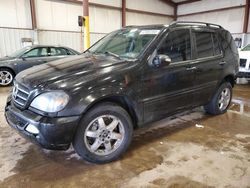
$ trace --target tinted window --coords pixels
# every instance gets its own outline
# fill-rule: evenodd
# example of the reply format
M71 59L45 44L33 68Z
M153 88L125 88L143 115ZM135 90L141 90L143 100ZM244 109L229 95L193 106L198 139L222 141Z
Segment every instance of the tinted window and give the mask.
M158 50L158 54L162 54L167 55L170 57L172 62L176 62L190 60L191 58L191 51L190 34L189 30L177 30L179 31L174 31L169 33L167 37L164 41L160 48Z
M75 55L75 53L67 49L63 48L63 50L65 50L68 56L69 55Z
M220 55L221 53L220 46L219 45L218 36L216 34L212 34L213 38L214 48L214 55Z
M195 33L196 41L197 57L198 58L202 58L206 57L213 56L213 44L212 37L211 33L205 32L197 32Z
M62 56L67 55L67 51L65 49L61 48L50 48L50 56Z
M68 55L67 51L63 48L56 48L57 54L60 55Z
M23 55L23 57L29 58L27 57L41 57L49 55L47 53L47 48L43 47L44 48L36 48L31 50Z

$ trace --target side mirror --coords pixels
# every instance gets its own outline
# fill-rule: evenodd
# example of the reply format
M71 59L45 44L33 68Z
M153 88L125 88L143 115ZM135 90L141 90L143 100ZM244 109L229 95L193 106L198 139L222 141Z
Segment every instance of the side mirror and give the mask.
M154 66L155 67L167 66L171 63L171 59L170 57L166 55L160 55L162 54L155 56L152 62L152 63Z
M24 62L26 59L25 57L21 57L21 58Z

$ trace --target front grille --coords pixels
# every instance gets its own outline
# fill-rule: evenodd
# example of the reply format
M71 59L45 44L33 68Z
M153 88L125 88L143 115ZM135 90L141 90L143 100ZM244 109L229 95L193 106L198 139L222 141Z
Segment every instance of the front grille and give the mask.
M248 59L240 59L240 67L241 67L245 68L247 60Z
M29 91L27 88L19 84L15 84L13 88L12 95L12 96L14 103L22 107L25 107L27 103L30 92Z

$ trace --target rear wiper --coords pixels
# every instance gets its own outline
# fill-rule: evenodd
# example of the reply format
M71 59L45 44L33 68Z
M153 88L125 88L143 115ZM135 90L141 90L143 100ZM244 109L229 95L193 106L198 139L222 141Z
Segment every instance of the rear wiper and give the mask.
M112 56L120 59L120 56L112 52L108 51L107 51L105 52L104 53L104 54L111 55Z

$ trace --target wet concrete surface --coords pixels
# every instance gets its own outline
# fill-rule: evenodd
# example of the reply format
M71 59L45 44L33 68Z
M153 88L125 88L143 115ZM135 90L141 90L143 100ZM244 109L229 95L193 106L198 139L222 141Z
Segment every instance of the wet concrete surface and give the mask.
M12 188L21 187L26 188L53 187L165 187L250 187L250 85L247 81L246 83L237 85L234 89L234 94L231 106L227 113L219 116L212 116L205 114L202 108L198 108L174 116L149 125L146 127L135 131L132 143L129 149L120 160L104 165L97 165L88 163L80 159L71 147L68 151L48 151L32 144L21 137L7 125L3 113L7 93L10 88L0 88L0 188L8 187Z

